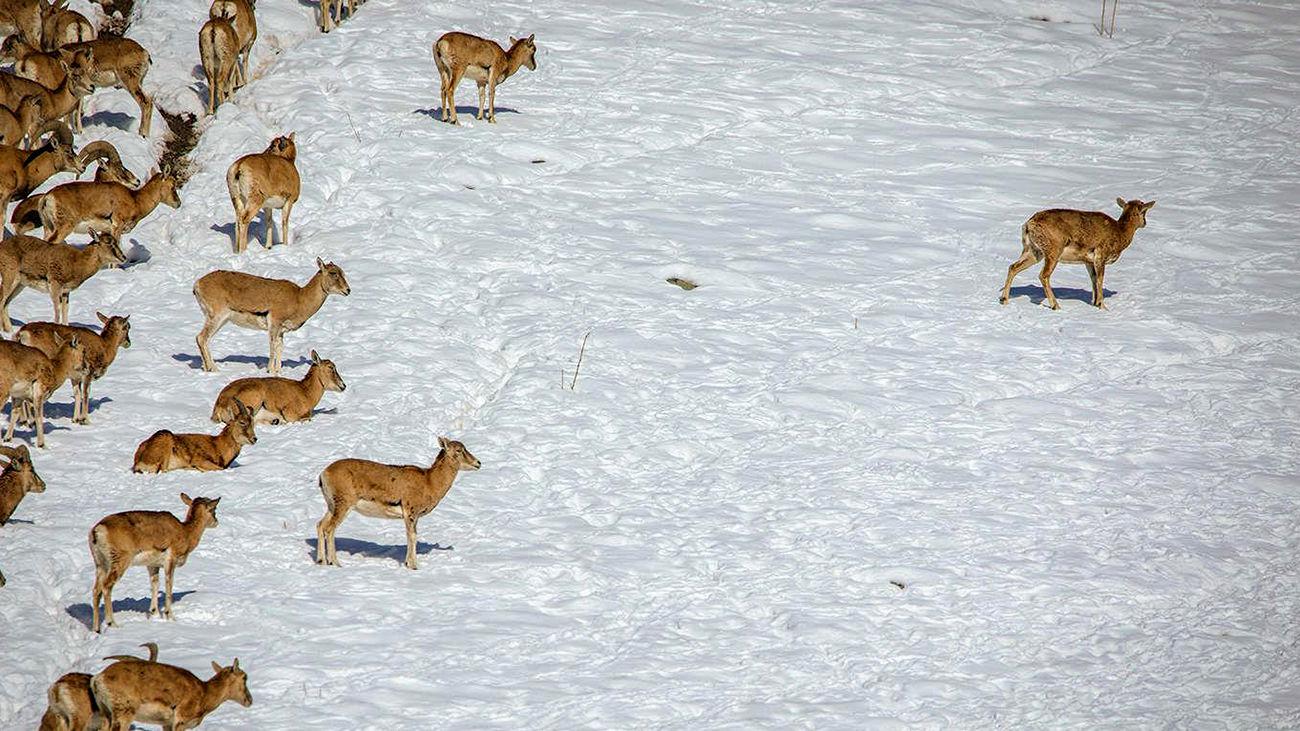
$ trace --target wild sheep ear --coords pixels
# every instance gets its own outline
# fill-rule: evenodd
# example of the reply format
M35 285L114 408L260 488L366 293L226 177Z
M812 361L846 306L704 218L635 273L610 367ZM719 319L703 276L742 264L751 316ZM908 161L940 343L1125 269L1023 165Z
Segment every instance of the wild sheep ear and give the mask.
M316 257L316 262L319 270L324 270L326 265L324 261L320 257Z
M295 131L288 133L287 137L290 141L294 141L295 139L296 131Z
M220 673L223 669L216 661L212 661L212 666L214 673Z
M535 39L535 32L534 34L530 34L530 35L527 40L531 42L536 40Z
M1116 201L1118 205L1122 208L1124 208L1127 204L1125 200L1123 198L1117 197Z
M509 36L509 42L512 46L518 43L518 39L517 39L513 36Z
M318 364L321 360L317 352L313 349L310 353L311 362L314 364Z
M1155 201L1153 200L1148 202L1143 206L1143 210L1146 211L1151 209L1155 205Z
M439 436L438 438L439 446L443 449L450 449L450 441L447 437Z
M181 499L187 506L192 504L193 500L188 494L182 492L180 495Z
M236 658L234 658L231 668L235 670L239 670L239 660L236 656Z
M219 503L222 498L218 497L219 498L212 499L211 502L213 508L215 509L218 505Z
M96 311L96 315L102 324L107 324L110 318L99 311Z

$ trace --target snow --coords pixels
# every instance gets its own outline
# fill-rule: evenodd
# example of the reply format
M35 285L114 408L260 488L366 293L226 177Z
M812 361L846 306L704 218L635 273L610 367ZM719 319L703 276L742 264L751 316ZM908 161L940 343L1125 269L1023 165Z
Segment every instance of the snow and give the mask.
M54 398L48 449L34 456L49 491L27 497L0 537L0 727L34 727L53 679L156 640L164 660L198 671L239 656L255 705L220 707L203 728L1200 727L1282 727L1300 724L1297 416L1296 153L1300 15L1287 3L1141 1L1121 6L1113 40L1096 35L1093 4L1026 0L604 3L512 0L468 5L371 0L331 35L317 34L314 5L262 0L252 82L207 122L180 210L160 209L129 236L140 263L101 274L71 296L73 321L92 322L94 310L132 314L132 346L95 387L91 427L72 426L70 393ZM288 375L302 375L310 348L334 360L347 384L310 423L259 429L259 440L225 473L130 474L133 448L156 429L215 432L207 413L222 386L265 365L266 335L228 326L211 343L221 372L198 371L193 281L216 267L305 281L319 256L342 265L353 288L285 339ZM420 571L405 570L402 524L350 515L338 530L341 568L313 564L321 468L344 455L395 463L430 463L440 434L462 440L481 462L420 525ZM135 568L117 585L118 626L98 637L87 630L93 570L84 536L99 517L125 509L181 509L178 492L221 498L220 521L176 575L176 621L145 618L147 574ZM1005 307L996 298L1025 218L1043 207L1117 210L1115 196L1159 201L1129 251L1107 271L1109 313L1092 309L1082 267L1057 268L1058 313L1040 306L1036 267L1020 276ZM230 253L229 161L296 130L303 185L289 245ZM537 71L521 70L498 89L498 125L473 120L474 86L460 87L461 128L439 124L431 43L452 28L499 39L537 33ZM132 35L155 55L148 83L162 108L201 111L195 40L206 2L138 0ZM128 94L99 92L86 138L111 138L138 173L154 161L164 125L140 142ZM18 319L49 317L48 299L26 293L10 309ZM569 382L584 333L591 332L574 390ZM671 276L699 283L688 293L663 281Z

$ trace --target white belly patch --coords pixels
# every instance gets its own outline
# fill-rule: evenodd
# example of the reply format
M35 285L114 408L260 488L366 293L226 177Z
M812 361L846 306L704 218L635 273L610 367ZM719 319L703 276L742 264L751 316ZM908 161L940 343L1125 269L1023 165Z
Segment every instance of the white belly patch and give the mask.
M358 500L355 508L359 514L369 517L392 519L400 519L404 516L400 505L388 505L368 500Z

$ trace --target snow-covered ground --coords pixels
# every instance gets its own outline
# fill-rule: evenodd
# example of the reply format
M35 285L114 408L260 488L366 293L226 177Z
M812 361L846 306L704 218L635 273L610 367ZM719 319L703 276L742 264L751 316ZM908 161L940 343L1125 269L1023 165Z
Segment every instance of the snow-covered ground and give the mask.
M161 209L129 236L140 264L101 274L72 296L73 321L92 322L94 310L133 315L132 346L96 387L92 426L73 427L69 392L55 399L49 448L34 457L49 491L28 497L0 538L0 728L33 728L55 677L156 640L165 660L199 671L237 655L249 673L253 707L222 706L205 729L885 727L1279 727L1300 725L1300 578L1296 247L1300 13L1287 1L1124 2L1113 40L1093 31L1095 3L1017 0L884 0L421 3L371 0L335 34L318 35L306 0L261 0L256 80L206 124L180 210ZM348 384L310 424L269 427L226 473L132 476L131 452L153 430L210 431L209 406L222 385L265 364L266 335L229 327L212 342L220 373L198 370L193 281L215 267L306 280L318 255L343 266L353 287L286 340L286 361L299 376L310 348L335 361ZM340 569L313 564L320 469L339 456L428 464L441 434L462 440L482 462L420 526L420 571L405 570L402 524L350 515L339 530ZM179 491L223 498L216 527L177 575L176 621L146 620L147 573L135 568L117 585L118 628L90 634L88 526L115 510L180 508ZM1057 268L1058 313L1038 306L1037 268L1022 274L1006 307L996 297L1025 219L1041 207L1116 208L1115 196L1159 201L1127 254L1107 271L1109 313L1092 309L1082 267ZM233 158L296 130L304 185L290 245L233 257L224 171ZM536 32L539 63L500 86L496 126L472 120L473 84L460 88L461 128L439 124L431 42L452 28L499 39ZM155 54L149 84L167 109L200 110L196 32L207 12L203 0L142 0L131 34ZM100 92L88 133L121 142L136 172L146 172L159 143L134 140L135 106L124 92ZM20 319L49 317L48 298L24 293L11 310ZM584 333L591 332L575 390L566 389ZM699 282L692 292L664 283L674 275Z

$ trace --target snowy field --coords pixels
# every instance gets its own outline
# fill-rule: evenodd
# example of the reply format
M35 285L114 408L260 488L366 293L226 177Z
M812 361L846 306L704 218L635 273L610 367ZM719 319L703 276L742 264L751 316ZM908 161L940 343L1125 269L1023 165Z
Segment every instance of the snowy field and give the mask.
M255 705L223 705L204 729L931 727L972 728L1279 728L1300 725L1300 420L1300 289L1297 280L1300 12L1288 1L1123 2L1113 40L1094 32L1096 3L1060 0L531 2L449 3L371 0L337 32L320 36L307 0L260 0L255 80L205 124L180 210L162 208L128 236L137 264L101 274L72 296L72 320L92 323L94 310L131 315L133 345L95 387L91 426L73 426L69 390L53 399L49 448L34 456L48 492L28 496L0 537L0 728L34 728L53 679L156 640L164 660L200 672L239 656ZM286 375L301 376L310 348L334 360L347 384L310 423L267 428L226 473L130 474L134 446L157 429L215 432L207 414L221 387L266 365L266 335L229 326L212 341L220 372L199 371L193 281L217 267L306 281L318 256L342 265L353 287L286 340ZM321 468L341 456L429 464L442 434L461 440L482 461L420 525L419 571L403 569L403 525L351 515L339 528L340 569L313 563ZM181 510L178 492L222 498L219 521L176 577L176 621L146 619L147 573L133 568L116 587L118 626L99 637L88 630L93 569L85 533L103 515L129 509ZM1159 201L1132 246L1106 276L1108 313L1091 308L1085 269L1063 264L1053 278L1061 311L1042 308L1036 267L1020 276L1007 307L996 299L1025 218L1048 206L1118 211L1116 196ZM290 245L230 254L229 162L295 130L304 185ZM498 89L498 125L472 120L473 84L460 87L461 128L440 124L431 42L453 28L497 39L536 33L538 70L521 70ZM147 86L165 109L199 111L207 93L194 75L204 0L139 0L132 35L155 55ZM162 143L135 137L136 106L122 90L97 93L86 137L117 141L136 173L146 173ZM19 320L49 318L49 298L28 292L10 309ZM574 391L567 387L584 333L591 332ZM664 283L671 276L699 282L692 292Z

